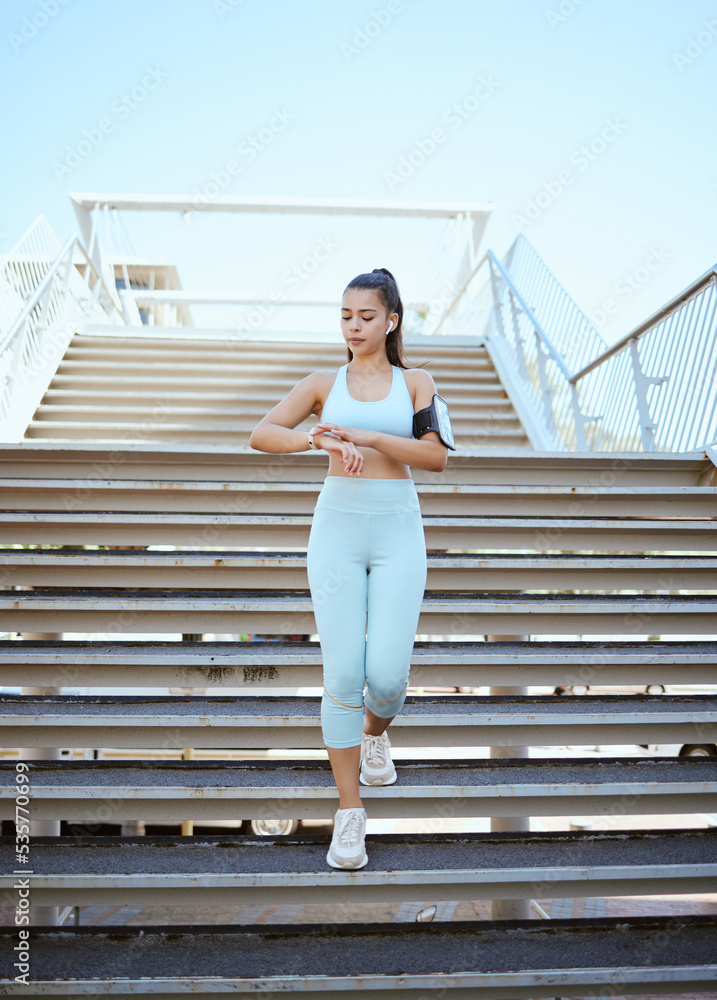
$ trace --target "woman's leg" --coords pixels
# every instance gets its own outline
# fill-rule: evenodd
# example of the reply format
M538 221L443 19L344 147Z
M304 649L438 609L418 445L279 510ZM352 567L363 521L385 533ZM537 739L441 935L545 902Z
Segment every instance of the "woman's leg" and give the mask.
M366 706L363 732L368 735L379 736L385 732L395 716L388 718L382 718L374 714L371 710Z
M357 512L317 506L314 512L307 551L307 568L315 618L321 646L324 671L324 689L321 708L322 729L339 795L341 809L358 808L362 805L359 790L359 776L363 715L363 690L365 679L368 521L366 516Z
M379 736L403 707L408 684L410 664L427 577L427 557L421 512L412 506L392 514L376 514L371 517L371 545L368 582L368 605L366 663L366 690L364 698L367 712L366 733Z
M359 779L361 744L354 747L343 749L327 747L328 754L334 778L339 794L339 809L362 808L362 802L359 789Z

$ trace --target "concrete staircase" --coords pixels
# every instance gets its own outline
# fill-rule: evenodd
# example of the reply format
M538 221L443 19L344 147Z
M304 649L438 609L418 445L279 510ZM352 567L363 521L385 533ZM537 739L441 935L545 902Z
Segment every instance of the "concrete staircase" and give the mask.
M175 440L246 445L256 423L302 378L314 370L335 369L346 361L346 350L339 344L192 339L172 339L142 336L109 336L91 328L73 338L41 403L26 432L25 438L63 440ZM486 350L479 341L449 346L428 339L429 369L450 407L457 446L475 446L486 442L509 447L528 446L527 436L500 382ZM408 340L406 353L409 363L422 363L426 358L426 348Z
M411 824L415 832L371 837L368 867L352 874L325 866L326 835L99 836L100 823L205 821L271 818L330 820L337 806L328 763L320 753L319 698L286 691L321 686L321 657L316 635L304 559L311 514L328 462L322 454L261 455L245 445L257 419L309 370L343 364L342 352L324 345L296 345L296 364L255 345L131 338L75 337L23 443L0 446L0 570L0 629L68 637L0 642L2 684L28 688L28 694L0 694L4 758L0 760L0 816L15 817L15 747L36 748L28 779L34 822L66 819L70 832L31 839L33 906L202 906L210 914L223 906L306 906L526 899L697 893L717 891L717 831L696 818L692 828L643 829L647 816L701 817L717 812L717 756L641 755L639 745L717 742L717 477L708 455L534 453L481 347L406 350L410 360L436 359L429 368L456 415L458 448L441 476L414 469L429 549L428 581L412 663L413 692L391 731L400 779L393 787L364 789L369 816ZM302 997L491 998L703 993L717 989L717 917L665 915L470 921L239 926L217 923L127 926L32 927L30 986L3 972L1 992L49 996L301 992ZM525 817L576 817L596 817L597 830L453 832L452 821L478 817L511 824ZM586 687L591 694L457 694L458 688ZM278 634L280 641L165 641L165 634ZM13 898L15 836L0 839L3 897ZM82 696L59 691L83 686L137 689L133 695ZM0 931L5 970L13 967L17 928ZM568 754L564 747L622 747L615 756ZM644 694L647 685L687 685L685 694ZM151 418L156 400L168 400L167 421ZM155 687L199 689L200 693L141 693ZM78 748L55 760L51 748ZM600 693L615 685L635 693Z

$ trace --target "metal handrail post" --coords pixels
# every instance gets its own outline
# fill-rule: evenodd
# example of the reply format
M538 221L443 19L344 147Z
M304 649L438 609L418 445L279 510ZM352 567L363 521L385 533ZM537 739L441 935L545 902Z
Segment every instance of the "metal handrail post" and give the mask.
M117 315L122 315L120 303L115 292L107 286L102 275L76 235L74 237L76 247L84 258L88 267L96 276L99 287L105 294L109 303ZM100 301L98 290L97 299L107 313L106 305Z
M526 381L530 381L524 347L524 342L522 336L521 337L518 309L512 289L508 286L508 293L510 304L512 322L519 366L521 373Z
M655 425L650 414L650 408L647 396L647 390L650 385L662 385L670 376L653 377L645 376L639 355L638 338L634 337L629 342L632 371L636 395L636 402L638 411L642 444L645 451L655 451Z
M595 422L602 418L598 416L589 416L583 413L580 405L579 394L577 385L570 383L572 407L575 425L576 441L576 449L582 451L588 451L587 440L584 427L586 422Z
M545 352L538 331L534 330L536 345L536 351L546 424L552 433L557 437L557 427L553 410L552 399L554 391L551 387L547 371L547 361Z
M504 341L508 342L503 319L502 306L500 302L500 293L497 285L497 281L495 273L493 269L492 262L489 261L490 275L493 303L493 308L496 318L496 324Z

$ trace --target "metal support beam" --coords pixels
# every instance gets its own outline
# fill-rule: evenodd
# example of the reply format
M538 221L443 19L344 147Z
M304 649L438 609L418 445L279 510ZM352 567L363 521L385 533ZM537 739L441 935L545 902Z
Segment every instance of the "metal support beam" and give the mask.
M111 209L142 211L176 211L187 213L195 211L233 213L296 214L441 219L466 215L476 219L485 219L492 211L495 205L490 202L414 202L406 201L315 198L248 196L229 196L214 198L205 204L194 195L147 195L70 193L70 196L78 216L80 211L88 212L99 205Z
M491 905L491 917L495 920L529 919L531 915L531 900L527 899L493 899ZM490 822L492 832L518 831L523 832L530 830L530 816L492 816ZM522 758L529 758L529 746L509 747L491 746L490 751L491 759ZM490 695L525 695L529 692L527 686L491 686ZM529 642L529 635L491 634L485 636L488 642L504 641L515 642Z

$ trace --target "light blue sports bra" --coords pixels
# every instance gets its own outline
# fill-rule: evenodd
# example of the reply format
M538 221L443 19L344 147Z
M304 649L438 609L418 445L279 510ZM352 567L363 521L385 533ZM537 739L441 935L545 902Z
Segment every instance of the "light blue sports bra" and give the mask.
M402 369L392 365L392 381L389 395L381 400L373 401L356 400L349 394L347 384L347 363L339 369L321 415L321 421L359 429L372 430L408 438L413 437L413 422L414 408Z

